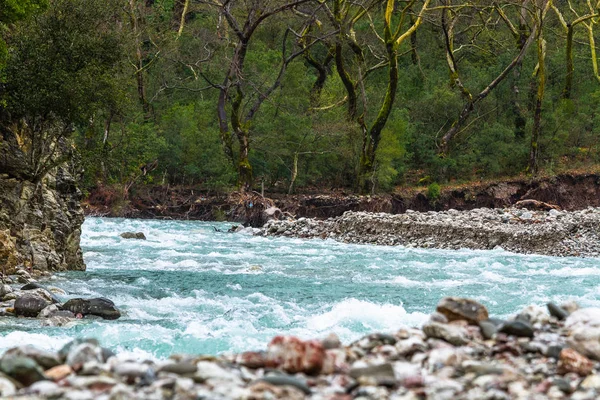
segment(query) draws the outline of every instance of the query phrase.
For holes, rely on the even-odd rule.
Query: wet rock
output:
[[[589,375],[592,371],[594,367],[594,363],[590,360],[575,350],[567,348],[562,350],[559,357],[558,369],[558,373],[563,374],[563,375],[570,372],[575,373],[581,376],[585,376]]]
[[[33,360],[27,357],[9,356],[4,356],[0,361],[0,370],[4,373],[25,386],[29,386],[34,383],[46,379],[42,370],[38,364]]]
[[[512,321],[507,321],[503,324],[502,324],[498,330],[498,332],[504,333],[508,335],[511,335],[519,337],[527,337],[532,338],[534,335],[534,331],[530,324],[526,322],[519,320],[514,320]]]
[[[292,373],[302,372],[308,374],[316,374],[321,371],[325,357],[325,350],[321,342],[312,340],[310,341],[304,341],[292,336],[277,336],[268,344],[267,359],[270,365],[278,366],[287,372]]]
[[[16,299],[14,306],[16,316],[33,317],[37,317],[40,311],[41,311],[49,305],[50,305],[50,302],[37,295],[31,294],[26,294]]]
[[[99,316],[105,319],[118,319],[121,315],[119,311],[111,300],[104,298],[98,298],[88,299],[76,298],[68,301],[61,306],[62,310],[70,311],[75,314],[90,315],[94,315]]]
[[[465,328],[458,326],[447,324],[442,324],[434,322],[428,322],[421,328],[427,337],[433,338],[442,339],[451,344],[458,346],[464,345],[469,342],[467,332]]]
[[[53,293],[48,289],[37,283],[33,282],[25,285],[19,290],[24,291],[29,291],[40,296],[53,303],[61,303],[60,299]]]
[[[307,395],[311,395],[311,390],[308,386],[305,381],[289,375],[272,374],[264,377],[259,380],[270,384],[276,386],[289,386],[294,387],[298,389]]]
[[[559,320],[564,320],[568,317],[569,313],[564,309],[553,303],[547,303],[547,307],[550,314],[551,315],[555,317]]]
[[[449,321],[460,320],[465,320],[472,324],[477,325],[479,321],[482,321],[488,319],[488,312],[485,306],[473,300],[464,298],[452,297],[445,297],[437,304],[437,311],[446,316]]]
[[[121,233],[120,236],[121,237],[125,239],[131,239],[146,240],[146,237],[143,232],[123,232],[125,233]]]
[[[39,312],[38,317],[41,318],[47,318],[51,316],[53,314],[59,311],[59,309],[57,305],[55,304],[51,304]]]
[[[30,345],[22,346],[10,349],[6,351],[3,357],[20,357],[29,358],[33,360],[41,367],[45,370],[56,366],[60,364],[60,362],[57,355],[51,352],[39,349]]]

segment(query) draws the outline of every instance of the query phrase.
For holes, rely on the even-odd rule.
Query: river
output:
[[[317,338],[334,331],[346,343],[374,331],[393,332],[402,326],[419,326],[443,296],[471,297],[485,304],[493,316],[502,317],[516,312],[526,305],[575,300],[586,306],[600,306],[600,259],[564,258],[513,254],[501,250],[485,251],[458,250],[454,251],[344,244],[333,241],[254,237],[249,235],[224,233],[232,224],[207,222],[88,218],[83,225],[82,244],[88,271],[61,273],[49,284],[63,289],[69,294],[62,298],[103,296],[113,300],[124,315],[117,321],[79,320],[66,327],[42,327],[40,320],[5,318],[0,321],[0,351],[20,344],[30,344],[49,349],[57,349],[74,337],[96,337],[104,345],[126,356],[163,358],[175,353],[212,354],[261,349],[277,334],[292,334],[304,338]],[[118,234],[125,231],[143,231],[148,240],[123,240]]]

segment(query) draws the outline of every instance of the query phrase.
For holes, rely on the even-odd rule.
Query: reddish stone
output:
[[[59,365],[45,371],[44,374],[50,379],[54,381],[58,381],[66,377],[72,373],[74,373],[73,372],[72,368],[68,365],[64,364],[66,365]]]
[[[245,366],[249,368],[255,369],[269,367],[275,367],[278,365],[269,365],[267,360],[266,353],[262,352],[252,352],[251,351],[238,354],[235,361],[239,364]]]
[[[325,349],[320,341],[313,340],[305,341],[292,336],[277,336],[270,342],[267,352],[267,362],[274,365],[278,366],[289,373],[297,373],[302,372],[308,374],[318,374],[322,370],[326,355]]]
[[[566,348],[561,351],[559,358],[558,368],[557,372],[564,375],[565,374],[571,372],[575,373],[581,376],[585,376],[589,375],[592,371],[594,367],[594,363],[586,357],[581,354],[574,349]]]

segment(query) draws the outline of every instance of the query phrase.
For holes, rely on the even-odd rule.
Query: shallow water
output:
[[[344,244],[331,241],[257,237],[217,232],[215,228],[226,231],[232,224],[199,222],[88,218],[83,227],[82,244],[87,271],[60,274],[52,285],[65,289],[71,297],[103,296],[112,299],[124,314],[118,321],[81,320],[66,328],[42,328],[38,320],[6,318],[0,320],[0,352],[15,345],[30,344],[54,350],[75,336],[96,337],[105,345],[128,356],[164,358],[173,353],[193,353],[214,354],[263,348],[274,335],[285,333],[313,339],[335,331],[346,343],[372,331],[394,331],[401,327],[421,325],[442,296],[467,296],[483,301],[494,316],[507,316],[526,305],[573,299],[586,306],[600,306],[600,259],[561,258],[519,255],[502,251],[454,251]],[[125,231],[144,231],[147,241],[121,239],[118,234]]]

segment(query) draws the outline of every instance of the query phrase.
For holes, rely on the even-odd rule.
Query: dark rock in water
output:
[[[29,386],[34,383],[46,379],[40,366],[33,360],[27,357],[11,356],[4,356],[0,362],[0,370],[9,376],[25,386]]]
[[[508,321],[501,325],[498,331],[506,334],[515,336],[520,337],[527,337],[532,338],[534,335],[534,331],[530,324],[524,321],[518,320]]]
[[[146,238],[144,234],[145,233],[139,232],[123,232],[125,233],[121,233],[120,236],[125,239],[134,239],[145,240]]]
[[[119,311],[111,300],[104,298],[84,299],[80,298],[76,298],[70,300],[63,304],[62,309],[69,311],[75,314],[90,315],[95,315],[107,319],[118,319],[121,315]]]
[[[51,303],[42,298],[36,295],[30,294],[25,294],[17,299],[14,304],[15,314],[18,316],[33,317],[37,317],[40,312]]]
[[[480,329],[483,337],[488,340],[493,338],[493,337],[497,332],[497,326],[491,322],[490,323],[487,319],[486,321],[480,321],[479,324]]]
[[[270,384],[276,386],[291,386],[296,388],[308,395],[312,393],[306,382],[293,376],[289,375],[268,375],[264,377],[259,380]]]
[[[547,307],[550,314],[551,315],[555,317],[559,320],[563,320],[567,318],[569,314],[567,311],[557,305],[553,303],[547,303]]]
[[[44,290],[51,299],[52,299],[53,303],[61,303],[60,299],[49,290],[43,286],[35,282],[31,282],[24,285],[20,290],[25,291],[40,289]]]
[[[438,304],[437,311],[441,313],[447,317],[449,321],[460,320],[465,320],[471,324],[476,325],[481,321],[488,319],[488,312],[485,306],[473,300],[464,298],[452,297],[444,297]]]

